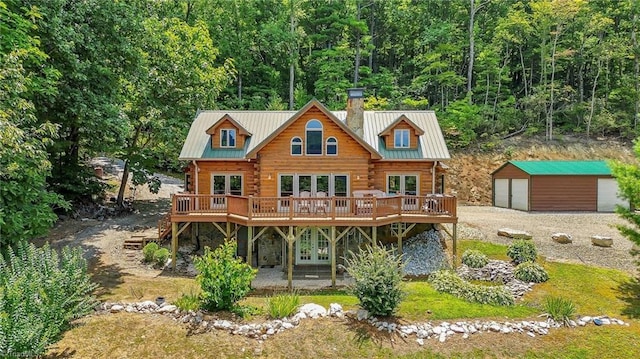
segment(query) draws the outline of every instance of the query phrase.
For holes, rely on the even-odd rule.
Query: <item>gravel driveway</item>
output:
[[[509,244],[514,240],[504,237],[497,236],[498,229],[506,227],[526,231],[532,234],[539,252],[549,260],[582,263],[596,266],[613,268],[635,273],[637,267],[632,256],[628,253],[632,246],[632,242],[622,237],[618,231],[615,225],[627,223],[612,213],[554,213],[550,212],[538,213],[531,213],[508,209],[485,206],[458,206],[458,213],[459,218],[458,233],[459,239],[480,239],[501,244]],[[594,234],[613,238],[613,246],[609,248],[596,247],[591,244],[591,238]],[[562,232],[570,234],[573,238],[573,244],[561,244],[554,242],[551,238],[551,233]]]

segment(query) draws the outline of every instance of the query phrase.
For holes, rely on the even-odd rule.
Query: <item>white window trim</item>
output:
[[[393,138],[394,144],[394,148],[410,148],[411,139],[410,137],[410,133],[409,129],[395,129],[394,132],[394,140]],[[403,137],[405,137],[401,134],[403,133],[406,132],[407,134],[407,139],[408,141],[405,145],[403,142]],[[396,138],[397,134],[400,134],[400,146],[396,146]]]
[[[420,196],[420,183],[421,179],[419,173],[401,173],[387,172],[386,175],[386,186],[385,188],[387,193],[389,193],[389,187],[390,183],[389,178],[391,176],[400,176],[401,178],[401,185],[400,190],[404,195],[404,182],[403,178],[408,176],[412,176],[416,177],[416,196]]]
[[[241,179],[241,187],[240,192],[242,197],[244,194],[245,181],[244,178],[244,173],[240,172],[215,172],[210,174],[210,193],[213,194],[214,190],[214,176],[225,176],[225,195],[230,193],[230,176],[239,176]]]
[[[304,153],[303,148],[304,150],[304,143],[300,137],[299,136],[295,136],[291,139],[290,144],[290,155],[293,156],[302,156]],[[298,154],[294,154],[293,151],[294,139],[298,139],[301,141],[295,144],[298,145],[300,146],[300,153]]]
[[[237,137],[237,130],[234,128],[221,128],[220,131],[220,147],[223,148],[234,148],[236,147],[238,138]],[[230,131],[234,131],[234,144],[233,146],[229,145],[222,145],[223,139],[225,136],[227,140],[227,143],[229,143],[230,137],[229,135]],[[223,131],[227,131],[226,134],[228,135],[224,136],[223,135]]]
[[[336,137],[332,136],[331,136],[327,138],[325,142],[325,154],[328,156],[337,156],[338,154],[338,141]],[[335,141],[332,145],[335,146],[335,154],[329,154],[328,148],[329,146],[329,140],[332,139]]]

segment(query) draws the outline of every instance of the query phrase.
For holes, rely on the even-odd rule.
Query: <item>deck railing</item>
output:
[[[403,195],[383,197],[262,197],[227,195],[211,195],[175,194],[172,199],[172,215],[201,214],[222,214],[243,216],[250,219],[257,218],[327,218],[331,219],[353,217],[373,219],[402,214],[411,215],[440,216],[457,217],[456,211],[457,205],[455,196],[439,194],[430,194],[418,196],[407,196]]]

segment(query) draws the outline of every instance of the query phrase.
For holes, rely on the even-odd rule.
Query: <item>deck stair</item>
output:
[[[159,241],[163,241],[165,239],[170,237],[172,229],[171,223],[171,219],[170,214],[166,214],[163,218],[158,221],[158,237],[157,237]]]
[[[154,242],[158,244],[162,244],[162,240],[155,235],[155,231],[151,232],[147,231],[146,233],[139,233],[133,234],[130,238],[126,238],[123,244],[123,248],[127,249],[142,250],[147,243]]]

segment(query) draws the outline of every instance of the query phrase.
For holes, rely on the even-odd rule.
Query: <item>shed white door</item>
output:
[[[528,204],[528,179],[511,179],[511,192],[512,196],[511,201],[511,208],[525,211],[529,211]]]
[[[508,208],[509,204],[509,179],[494,179],[494,206],[504,208]]]
[[[628,203],[623,199],[619,197],[619,192],[617,182],[614,178],[599,178],[598,181],[597,208],[598,212],[614,212],[616,205],[624,206],[628,208]]]

